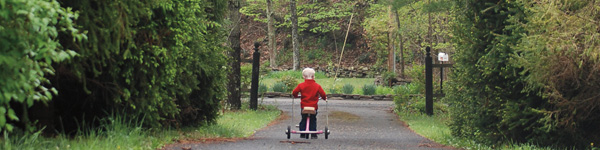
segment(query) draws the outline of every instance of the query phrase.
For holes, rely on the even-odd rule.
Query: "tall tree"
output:
[[[290,11],[291,15],[292,31],[292,36],[293,56],[293,70],[298,70],[300,66],[299,56],[298,39],[298,22],[296,8],[296,1],[294,0],[290,0]]]
[[[403,37],[401,33],[397,33],[399,34],[397,35],[400,41],[399,44],[398,48],[400,49],[400,54],[401,64],[400,75],[403,79],[404,77],[405,63],[404,54],[403,45],[404,47],[404,42]],[[399,31],[397,30],[401,29],[401,23],[400,25],[398,10],[396,9],[394,9],[394,12],[396,23],[398,27],[396,31]]]
[[[268,27],[268,37],[270,52],[270,67],[277,67],[276,58],[277,60],[277,51],[275,33],[274,22],[273,15],[272,0],[266,0],[267,6],[267,14],[268,24],[267,29]]]
[[[394,11],[396,10],[392,9],[392,5],[389,5],[388,8],[388,14],[389,18],[388,23],[388,71],[396,73],[395,66],[395,54],[394,45],[395,37],[394,35],[395,31],[394,22],[395,22],[393,10]]]
[[[229,78],[229,82],[227,86],[229,93],[228,98],[228,102],[231,106],[232,109],[241,109],[241,101],[240,96],[241,98],[240,89],[241,85],[240,64],[241,59],[240,56],[241,51],[240,40],[241,31],[240,30],[240,14],[239,10],[241,6],[240,5],[240,0],[229,0],[229,18],[231,22],[231,26],[230,33],[228,37],[228,44],[231,49],[228,54],[231,59],[229,62],[231,69],[228,76]]]

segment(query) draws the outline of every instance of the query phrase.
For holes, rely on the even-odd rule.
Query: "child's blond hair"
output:
[[[315,70],[311,68],[305,68],[302,72],[303,78],[306,79],[314,79]]]

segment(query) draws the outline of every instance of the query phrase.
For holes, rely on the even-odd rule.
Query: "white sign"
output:
[[[449,61],[449,57],[446,53],[440,52],[438,55],[438,60],[441,61]]]

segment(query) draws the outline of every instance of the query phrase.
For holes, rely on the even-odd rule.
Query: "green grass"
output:
[[[449,128],[446,124],[449,118],[446,114],[440,114],[432,116],[427,115],[418,113],[398,112],[398,114],[401,120],[408,124],[410,128],[418,134],[423,136],[436,142],[441,144],[451,146],[456,148],[469,149],[497,149],[516,150],[514,149],[523,150],[549,150],[553,148],[538,147],[534,145],[528,144],[508,144],[498,147],[494,147],[487,145],[485,145],[469,140],[452,136]]]
[[[329,78],[321,72],[316,72],[315,77],[315,81],[322,86],[323,90],[327,93],[330,93],[331,89],[335,88],[338,94],[342,94],[342,87],[347,84],[354,86],[354,90],[353,90],[352,94],[356,94],[361,95],[364,93],[362,87],[366,85],[373,85],[376,78],[339,78],[334,82],[334,78]],[[268,92],[273,92],[273,87],[278,81],[285,76],[289,76],[294,78],[300,83],[304,82],[304,79],[302,78],[301,71],[274,71],[264,76],[260,79],[260,83],[268,87]],[[376,95],[380,95],[395,94],[393,88],[380,86],[377,86],[375,93]]]
[[[364,86],[362,85],[373,84],[375,79],[373,78],[338,78],[336,83],[335,81],[335,87],[340,90],[342,86],[346,84],[350,84],[354,86],[354,94],[361,94],[363,93],[361,88],[359,88]],[[334,87],[334,82],[333,78],[316,78],[315,81],[323,88],[326,93],[330,91],[329,89],[333,87]],[[273,91],[271,89],[275,83],[279,81],[279,79],[277,78],[265,78],[260,81],[261,83],[266,85],[269,89],[269,91]],[[299,83],[305,82],[304,81],[304,80],[300,78],[301,79],[297,79]]]
[[[191,128],[195,132],[190,132],[185,134],[185,138],[226,138],[247,137],[253,135],[256,130],[265,127],[269,123],[275,119],[280,115],[280,111],[273,106],[267,106],[266,110],[262,110],[254,111],[250,110],[231,112],[225,112],[225,114],[217,120],[217,124],[213,125],[204,126],[197,129]]]
[[[257,130],[264,127],[273,120],[279,116],[280,112],[273,106],[267,106],[262,110],[253,111],[249,110],[233,111],[225,112],[222,116],[217,119],[217,123],[195,128],[187,127],[180,130],[172,129],[158,129],[150,130],[141,127],[141,123],[137,123],[122,119],[116,115],[105,121],[103,128],[92,131],[86,131],[79,135],[72,137],[67,137],[63,135],[49,138],[41,136],[39,132],[34,134],[24,136],[20,135],[6,135],[0,139],[0,149],[30,150],[47,149],[150,149],[156,149],[177,139],[222,138],[246,137],[250,136]]]
[[[299,71],[275,71],[269,72],[269,74],[264,77],[267,78],[280,78],[284,76],[290,76],[299,79],[303,79],[302,75],[302,71],[301,70]],[[318,79],[323,78],[327,78],[327,76],[321,72],[316,72],[315,74],[315,78]]]

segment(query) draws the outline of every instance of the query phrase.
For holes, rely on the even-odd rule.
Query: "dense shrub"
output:
[[[264,93],[268,91],[268,86],[262,83],[260,83],[258,88],[258,92],[260,93]]]
[[[366,85],[363,85],[362,89],[363,93],[363,95],[374,95],[376,91],[377,87],[377,86],[370,84]]]
[[[333,87],[329,88],[328,91],[329,93],[326,94],[339,94],[340,90],[340,89]]]
[[[422,109],[424,112],[424,105],[423,108],[418,107],[421,106],[415,103],[420,103],[420,101],[424,101],[424,93],[421,93],[422,90],[423,92],[424,86],[417,82],[412,82],[412,83],[395,87],[394,90],[395,95],[394,98],[394,102],[396,106],[396,110],[399,111],[412,111],[419,110],[419,113]],[[434,103],[435,107],[436,103]]]
[[[286,90],[285,92],[291,93],[293,90],[299,83],[297,79],[291,76],[284,76],[280,78],[279,82],[284,83],[286,86]]]
[[[389,87],[381,86],[376,86],[375,96],[376,95],[382,95],[395,94],[394,91],[395,88],[398,88],[398,86],[394,86],[393,88]]]
[[[395,80],[396,76],[397,76],[395,72],[387,71],[383,73],[382,72],[382,77],[384,85],[391,86],[392,81]]]
[[[202,0],[148,1],[126,0],[59,0],[67,7],[71,7],[81,13],[76,23],[88,33],[88,40],[79,42],[61,38],[61,43],[81,55],[69,62],[56,65],[57,71],[56,76],[52,78],[52,83],[56,84],[60,93],[70,93],[56,97],[55,105],[56,117],[62,119],[62,126],[67,130],[78,129],[77,122],[91,122],[95,118],[103,118],[107,111],[122,110],[131,118],[142,118],[145,126],[157,127],[165,124],[194,125],[213,121],[217,115],[218,105],[225,92],[224,85],[226,81],[224,69],[226,65],[225,49],[222,45],[225,33],[220,24],[227,3],[223,1]]]
[[[345,94],[353,94],[354,88],[354,86],[350,84],[344,84],[346,85],[342,86],[342,92]]]
[[[47,103],[57,94],[63,94],[54,88],[46,76],[55,74],[56,71],[52,64],[70,59],[78,54],[73,51],[67,50],[59,43],[58,36],[60,34],[66,36],[64,40],[73,41],[75,38],[80,40],[86,36],[80,34],[78,29],[74,28],[73,19],[77,19],[77,14],[60,6],[59,2],[52,0],[2,0],[0,7],[0,124],[0,132],[6,131],[11,132],[15,126],[15,122],[19,122],[26,125],[26,130],[33,131],[32,124],[27,113],[20,113],[25,109],[32,107],[36,101],[40,105]]]
[[[287,87],[285,83],[281,82],[276,82],[278,83],[273,84],[272,90],[275,92],[277,92],[286,93],[287,89]]]
[[[534,93],[523,92],[522,76],[515,73],[523,70],[511,66],[507,63],[513,51],[508,45],[514,45],[520,37],[516,28],[506,28],[511,25],[506,21],[511,16],[523,16],[519,5],[502,2],[497,5],[493,5],[496,9],[485,11],[483,10],[492,7],[492,3],[484,2],[464,1],[463,7],[473,9],[464,9],[457,14],[459,22],[456,32],[459,36],[455,39],[457,44],[456,53],[453,57],[456,63],[454,71],[451,75],[453,80],[449,84],[448,99],[452,108],[453,121],[450,125],[454,135],[466,137],[490,144],[499,144],[495,142],[513,140],[519,142],[524,142],[528,136],[532,136],[531,129],[542,127],[535,121],[541,117],[530,109],[514,110],[520,108],[537,108],[541,103]],[[509,121],[502,118],[511,116],[517,116],[524,119]]]
[[[240,87],[242,91],[249,91],[250,87],[251,89],[252,71],[252,64],[245,64],[240,66],[240,75],[241,87]]]
[[[527,86],[526,90],[537,94],[545,99],[548,104],[541,109],[534,109],[533,112],[542,114],[543,118],[538,121],[544,121],[544,126],[537,130],[533,130],[533,133],[541,136],[533,136],[528,140],[544,144],[552,144],[559,143],[565,146],[576,145],[580,147],[587,146],[591,143],[600,143],[600,108],[600,91],[600,86],[600,39],[592,37],[600,37],[600,27],[598,23],[600,19],[600,13],[597,2],[591,1],[565,0],[559,2],[543,3],[536,5],[532,5],[527,1],[519,1],[525,8],[527,15],[523,20],[509,20],[517,27],[521,27],[526,31],[526,35],[513,48],[517,53],[510,63],[516,67],[521,67],[525,70],[522,74],[526,76],[524,80]],[[513,117],[513,121],[521,118]]]
[[[570,0],[553,2],[547,1],[540,1],[534,4],[528,1],[486,1],[462,0],[457,3],[462,9],[457,14],[458,21],[455,28],[456,53],[452,59],[456,61],[449,85],[447,99],[450,103],[453,120],[450,125],[453,134],[482,142],[494,144],[510,141],[518,143],[528,142],[533,144],[546,146],[550,145],[582,148],[600,140],[598,126],[598,109],[590,109],[598,107],[597,93],[598,85],[589,83],[598,83],[600,74],[597,51],[599,40],[587,38],[597,36],[598,26],[588,20],[598,21],[598,9],[588,1],[574,1]]]

